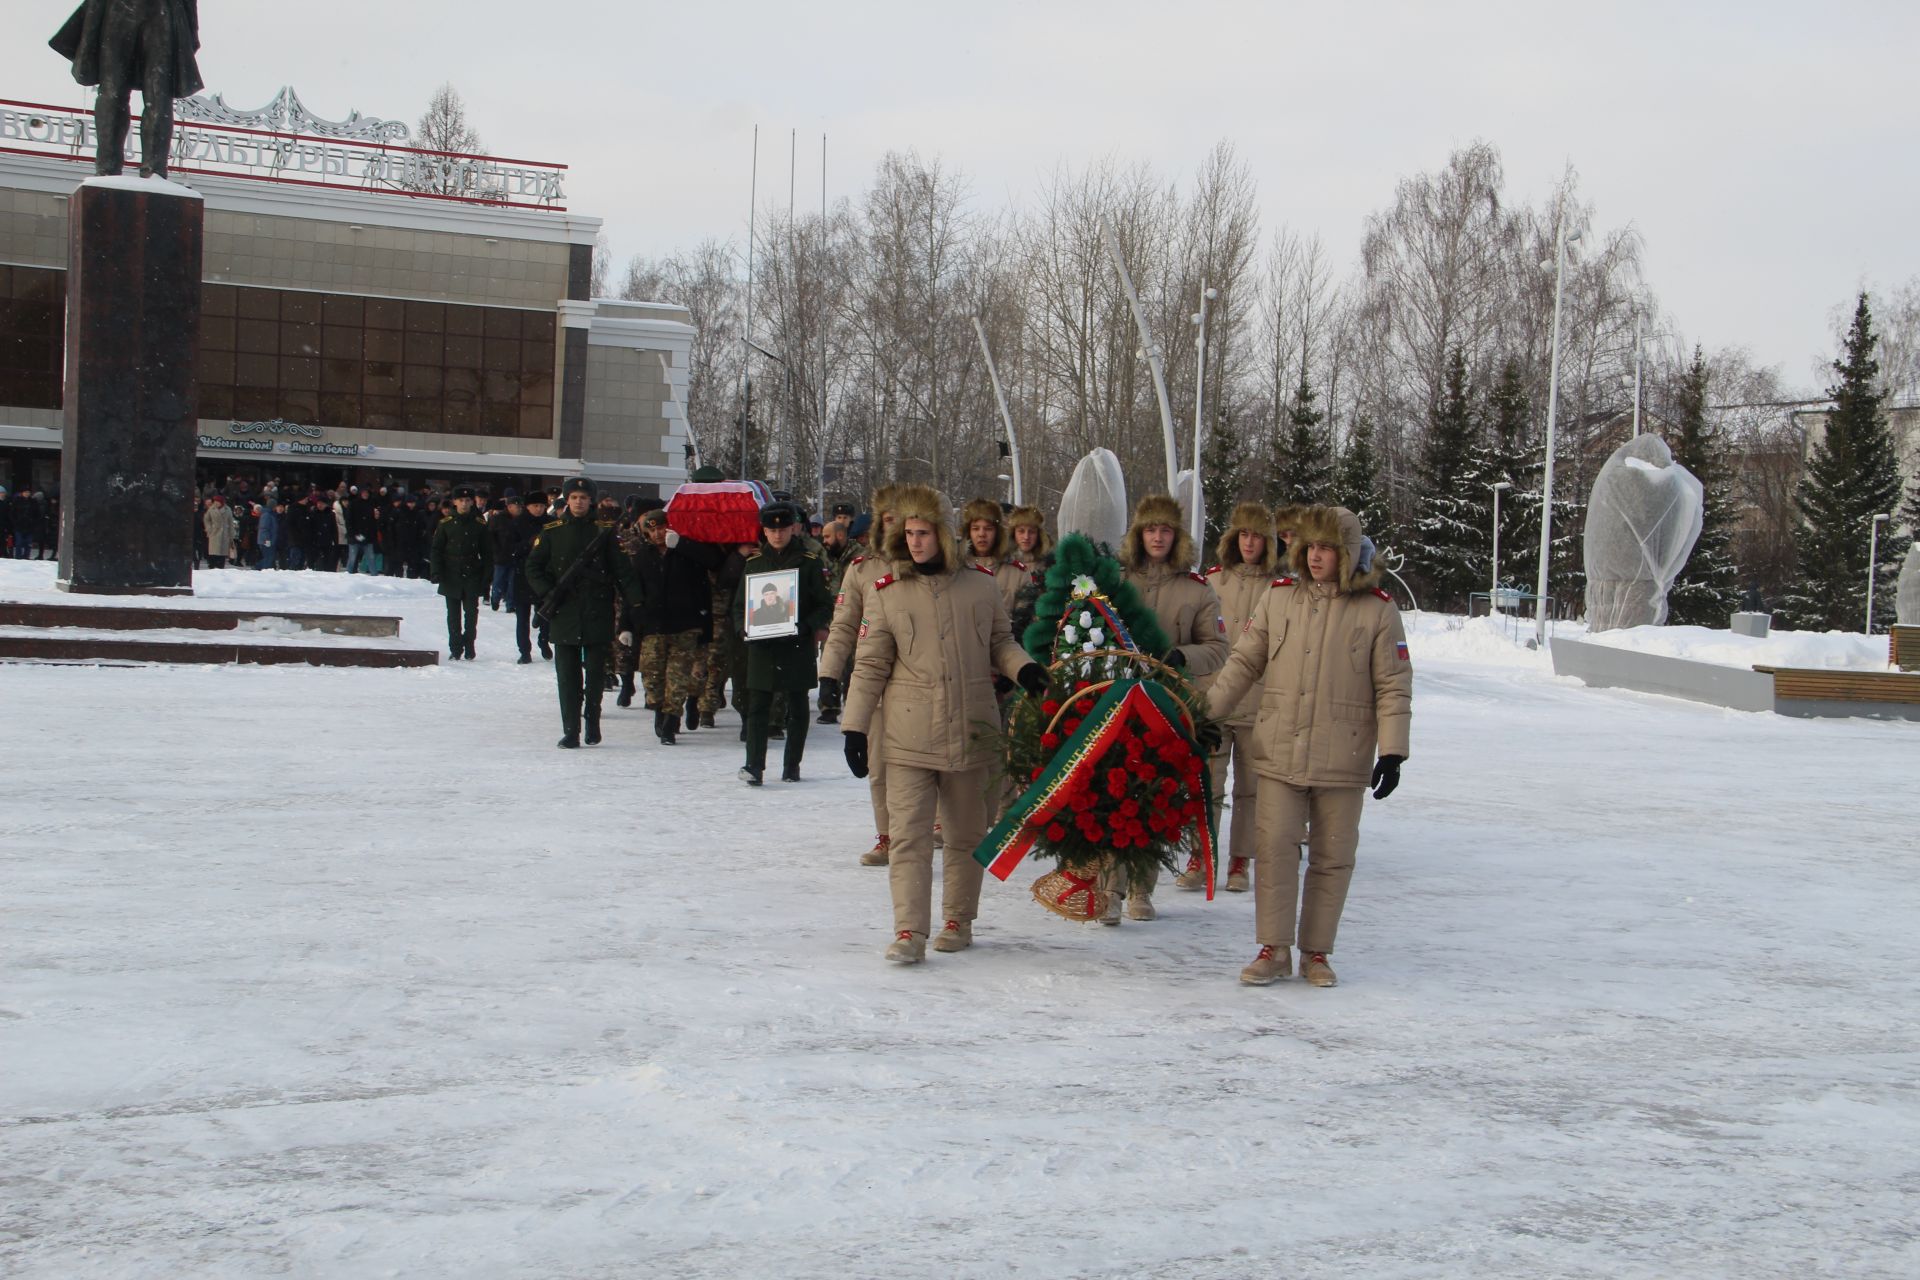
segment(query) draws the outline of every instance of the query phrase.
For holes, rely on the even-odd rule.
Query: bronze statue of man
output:
[[[199,47],[197,0],[85,0],[50,42],[52,48],[70,60],[77,83],[96,86],[96,174],[120,175],[130,117],[130,95],[136,87],[142,92],[141,176],[165,176],[173,124],[173,99],[191,96],[203,87],[195,57]]]

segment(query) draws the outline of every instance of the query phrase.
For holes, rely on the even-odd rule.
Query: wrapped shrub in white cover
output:
[[[1102,447],[1093,449],[1077,464],[1063,494],[1058,516],[1058,529],[1061,536],[1078,532],[1097,542],[1117,549],[1131,522],[1124,477],[1119,459],[1112,451]]]
[[[1916,540],[1908,551],[1898,581],[1896,603],[1896,618],[1898,623],[1904,625],[1920,625],[1920,540]]]

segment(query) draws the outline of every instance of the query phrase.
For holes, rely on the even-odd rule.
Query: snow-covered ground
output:
[[[1161,893],[1162,920],[1110,929],[1061,922],[1025,896],[1035,869],[989,885],[974,950],[889,968],[886,873],[854,865],[869,841],[864,784],[847,777],[831,730],[817,730],[801,786],[740,787],[734,716],[663,749],[640,711],[610,711],[606,746],[559,752],[550,668],[513,666],[510,616],[482,611],[479,661],[411,671],[0,666],[9,795],[0,830],[0,1273],[18,1277],[1356,1276],[1911,1276],[1920,1273],[1920,942],[1919,725],[1745,714],[1563,681],[1490,624],[1420,619],[1414,752],[1398,795],[1369,807],[1332,990],[1237,985],[1253,949],[1251,896]],[[440,606],[424,583],[222,570],[198,575],[201,600],[402,614],[404,642],[438,644]],[[52,566],[2,564],[0,597],[48,590]]]
[[[1868,636],[1861,632],[1772,630],[1766,637],[1749,637],[1726,630],[1694,626],[1646,626],[1577,634],[1579,638],[1595,643],[1665,656],[1748,669],[1756,665],[1789,667],[1883,671],[1889,667],[1889,638],[1884,634]]]

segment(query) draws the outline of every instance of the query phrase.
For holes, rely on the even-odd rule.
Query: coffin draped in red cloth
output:
[[[665,508],[670,529],[685,537],[705,542],[725,544],[757,543],[760,537],[759,510],[771,500],[768,488],[756,481],[720,481],[684,484],[672,495]]]

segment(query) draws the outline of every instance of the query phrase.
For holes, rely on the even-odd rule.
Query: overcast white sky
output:
[[[859,191],[884,150],[916,148],[967,174],[981,206],[1024,202],[1051,168],[1117,154],[1186,180],[1216,140],[1230,139],[1258,177],[1264,227],[1319,231],[1344,272],[1356,253],[1363,216],[1387,204],[1399,176],[1441,165],[1453,147],[1484,137],[1503,152],[1510,199],[1539,199],[1571,161],[1603,228],[1632,223],[1645,236],[1649,279],[1680,333],[1711,345],[1743,344],[1797,385],[1813,385],[1813,362],[1831,355],[1830,312],[1863,283],[1886,286],[1920,276],[1920,190],[1913,67],[1920,40],[1920,4],[1900,3],[1268,3],[867,2],[658,4],[488,0],[200,0],[207,85],[237,107],[257,107],[288,83],[318,115],[338,118],[351,109],[413,121],[439,82],[459,88],[490,151],[570,164],[569,207],[605,219],[617,259],[745,232],[752,125],[761,125],[761,187],[785,194],[789,129],[800,130],[800,201],[818,207],[820,133],[829,134],[829,196]],[[83,106],[91,100],[44,44],[74,0],[9,4],[13,27],[0,52],[0,96]]]

